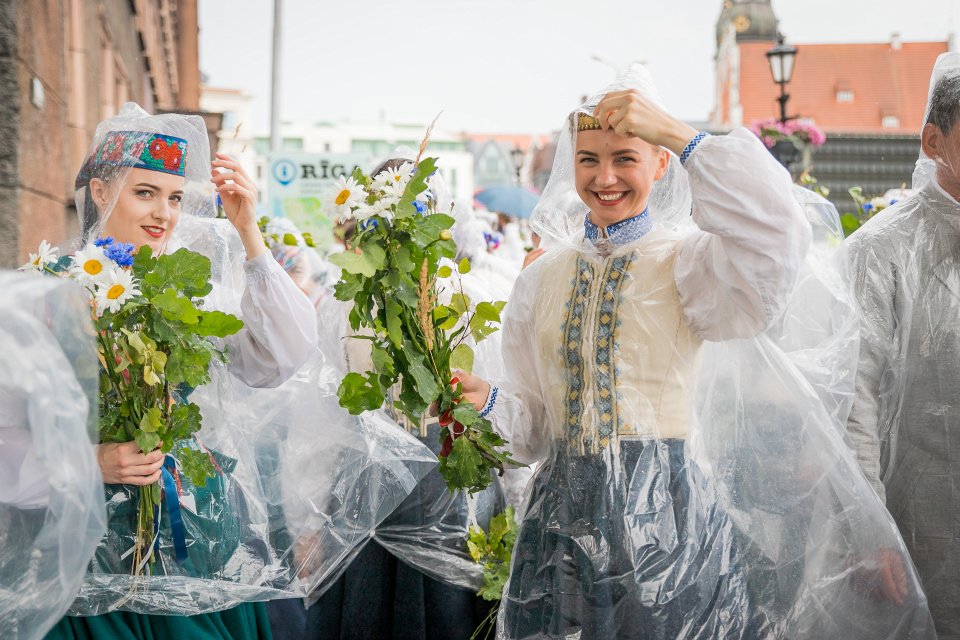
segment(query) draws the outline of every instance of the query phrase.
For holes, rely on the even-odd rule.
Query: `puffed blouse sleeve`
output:
[[[692,217],[699,230],[681,240],[674,271],[686,322],[700,338],[714,341],[751,337],[765,330],[779,317],[789,298],[811,241],[811,229],[802,209],[793,196],[789,173],[776,161],[753,133],[741,128],[726,135],[706,137],[685,162],[692,194]]]
[[[318,340],[315,310],[307,297],[268,252],[244,263],[246,286],[241,299],[241,311],[244,328],[236,334],[225,339],[230,353],[230,371],[248,385],[255,387],[276,387],[291,377],[317,349]]]

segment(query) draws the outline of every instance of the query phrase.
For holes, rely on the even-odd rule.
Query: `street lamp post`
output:
[[[780,89],[780,95],[778,99],[780,110],[780,122],[785,123],[790,119],[786,114],[786,105],[790,96],[785,92],[785,86],[791,81],[797,49],[785,43],[783,34],[778,34],[777,44],[774,48],[766,52],[774,82],[778,84]]]
[[[517,186],[521,186],[521,174],[525,153],[519,146],[515,146],[510,152],[510,153],[515,169]]]
[[[782,125],[796,116],[787,116],[786,106],[790,96],[786,93],[785,86],[791,81],[797,51],[796,47],[785,44],[783,33],[778,35],[777,45],[766,53],[774,82],[779,85],[780,93],[778,98],[780,115],[779,120]],[[788,170],[798,155],[798,150],[790,140],[780,139],[771,150],[773,154]]]

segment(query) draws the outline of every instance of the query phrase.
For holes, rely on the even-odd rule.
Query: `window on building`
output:
[[[838,103],[852,103],[854,100],[854,92],[851,90],[838,90],[836,93],[836,99]]]
[[[281,149],[288,151],[303,151],[303,139],[291,137],[292,138],[283,138],[281,142]]]
[[[894,115],[887,115],[882,117],[882,127],[886,129],[900,128],[900,121],[898,117]]]
[[[324,152],[330,152],[331,150],[331,145],[329,142],[325,142],[324,145]]]
[[[237,115],[235,111],[229,110],[223,112],[221,127],[222,131],[228,131],[232,134],[237,125]]]
[[[486,173],[496,173],[501,169],[501,164],[498,158],[494,157],[489,157],[485,159],[484,165]]]

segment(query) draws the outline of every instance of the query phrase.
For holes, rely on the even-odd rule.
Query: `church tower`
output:
[[[718,129],[729,129],[743,124],[743,111],[740,101],[739,89],[740,79],[740,57],[739,44],[746,42],[776,42],[778,30],[778,23],[770,0],[724,0],[721,13],[718,19],[716,27],[717,48],[715,58],[715,104],[711,119],[711,125]]]

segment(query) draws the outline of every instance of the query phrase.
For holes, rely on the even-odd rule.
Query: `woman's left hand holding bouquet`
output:
[[[248,260],[256,258],[268,251],[260,230],[256,211],[257,195],[256,187],[239,162],[222,153],[217,153],[216,158],[212,163],[212,175],[211,180],[215,185],[226,215],[228,219],[238,231],[245,248]]]
[[[97,459],[105,484],[122,484],[144,486],[153,484],[159,481],[165,457],[163,453],[158,449],[146,454],[141,453],[137,444],[133,441],[122,443],[106,443],[97,445]]]

